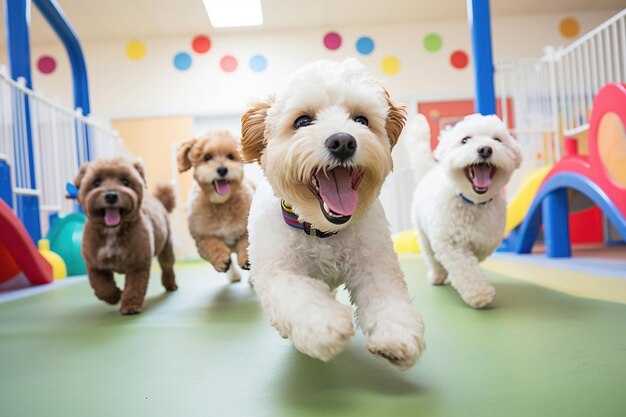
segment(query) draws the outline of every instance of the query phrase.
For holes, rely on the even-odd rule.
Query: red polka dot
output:
[[[324,37],[323,42],[325,47],[330,50],[335,50],[337,49],[341,46],[342,42],[341,36],[336,32],[328,32]]]
[[[238,63],[235,57],[230,55],[226,55],[221,59],[220,64],[221,69],[226,72],[234,72],[237,68]]]
[[[54,72],[56,68],[56,62],[54,58],[50,56],[43,56],[38,60],[37,65],[37,67],[40,72],[44,74],[50,74]]]
[[[465,68],[468,64],[469,60],[468,56],[464,51],[458,50],[452,53],[450,57],[450,62],[453,67],[457,69],[461,69]]]
[[[202,35],[198,35],[193,39],[192,44],[192,49],[197,53],[201,54],[205,53],[209,50],[211,46],[211,42],[209,38],[206,36]]]

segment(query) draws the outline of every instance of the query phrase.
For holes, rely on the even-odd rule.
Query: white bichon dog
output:
[[[420,244],[428,270],[428,279],[432,285],[442,285],[448,280],[467,304],[475,308],[483,308],[494,300],[496,292],[479,267],[479,263],[492,254],[502,241],[506,220],[506,203],[502,191],[515,169],[519,168],[522,160],[521,150],[516,140],[512,138],[503,122],[495,115],[484,116],[476,114],[468,116],[453,127],[442,132],[432,158],[430,150],[430,133],[428,124],[423,115],[418,115],[408,142],[416,170],[423,173],[425,167],[432,167],[419,181],[413,200],[412,213]]]
[[[344,349],[354,332],[352,309],[335,300],[334,289],[343,283],[350,293],[360,328],[369,338],[368,349],[404,369],[412,366],[425,348],[422,319],[414,308],[393,246],[383,208],[377,198],[384,180],[392,169],[391,150],[400,135],[406,119],[405,107],[393,102],[384,88],[367,74],[366,70],[357,60],[349,59],[341,63],[318,61],[292,74],[277,94],[266,102],[255,103],[242,117],[242,153],[246,162],[259,161],[270,185],[260,186],[253,199],[249,220],[251,281],[272,324],[283,337],[290,339],[298,350],[312,357],[327,361]]]

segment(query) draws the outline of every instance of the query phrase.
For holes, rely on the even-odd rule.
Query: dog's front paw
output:
[[[141,305],[131,304],[123,304],[120,309],[120,314],[123,315],[133,315],[138,314],[142,312],[142,307]]]
[[[463,291],[459,291],[461,296],[466,303],[472,307],[477,309],[481,309],[486,307],[494,301],[496,295],[496,291],[494,287],[489,283],[485,283],[482,285],[476,285],[463,289]]]
[[[250,262],[247,258],[246,260],[242,265],[241,260],[239,264],[241,268],[241,269],[250,271]]]
[[[162,274],[162,284],[166,290],[166,291],[171,292],[175,291],[179,288],[178,287],[176,283],[175,276],[173,271],[163,271]]]
[[[232,261],[229,254],[227,258],[221,260],[217,260],[216,263],[213,264],[217,272],[227,272],[229,269],[231,265]]]
[[[447,273],[443,268],[435,270],[429,269],[427,273],[427,278],[431,285],[443,285],[446,283],[447,277]]]
[[[121,298],[122,292],[119,288],[115,287],[114,289],[111,289],[95,291],[95,294],[97,298],[109,304],[114,305],[119,302]]]
[[[371,353],[387,359],[390,363],[403,369],[407,369],[414,365],[420,357],[426,347],[423,335],[423,326],[421,324],[414,329],[408,329],[402,326],[390,324],[389,325],[379,324],[370,337],[367,348]]]
[[[227,274],[228,278],[231,283],[235,283],[241,281],[241,276],[235,267],[231,267],[228,271]]]
[[[298,313],[299,317],[292,319],[288,336],[296,348],[302,353],[327,362],[343,350],[355,332],[352,317],[352,309],[333,300],[331,305],[317,306],[310,308],[302,308]],[[285,332],[279,331],[285,337]]]

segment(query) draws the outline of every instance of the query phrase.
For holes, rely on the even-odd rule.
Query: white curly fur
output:
[[[494,300],[496,292],[478,265],[499,246],[503,236],[506,219],[506,203],[502,191],[515,169],[519,168],[522,159],[520,147],[497,116],[470,115],[453,127],[442,132],[439,143],[434,152],[435,162],[430,153],[430,149],[423,146],[424,138],[429,138],[428,126],[421,114],[416,120],[416,133],[406,141],[408,151],[414,154],[412,159],[423,172],[423,166],[433,166],[419,181],[413,200],[412,211],[413,221],[418,233],[420,244],[428,270],[428,280],[434,285],[441,285],[449,281],[466,303],[475,308],[483,308]],[[478,160],[477,149],[482,146],[489,146],[494,150],[490,162],[497,167],[492,184],[486,193],[478,195],[465,175],[464,168]],[[460,194],[477,203],[491,201],[483,205],[471,205],[461,199]],[[470,137],[466,144],[461,143],[464,137]]]
[[[385,214],[377,197],[383,182],[391,168],[390,141],[385,130],[389,109],[383,88],[367,75],[364,67],[355,60],[347,60],[341,63],[325,61],[317,62],[293,74],[276,96],[264,122],[266,147],[260,162],[270,183],[259,186],[253,200],[249,220],[251,281],[272,324],[282,336],[291,340],[296,348],[307,355],[326,361],[343,350],[354,332],[351,308],[338,302],[334,294],[335,288],[344,283],[355,306],[358,325],[369,338],[368,349],[402,368],[408,368],[416,362],[425,348],[422,319],[413,306],[397,257],[394,251]],[[365,169],[365,177],[359,188],[359,207],[351,220],[343,225],[335,225],[324,220],[317,200],[305,185],[311,172],[333,163],[324,145],[326,137],[335,132],[350,132],[359,143],[353,164]],[[310,222],[323,230],[338,231],[336,235],[325,238],[309,236],[285,223],[281,214],[280,197],[292,203],[301,220]],[[316,116],[316,124],[306,131],[294,131],[293,122],[303,111]],[[366,115],[370,122],[369,128],[354,122],[356,114]]]

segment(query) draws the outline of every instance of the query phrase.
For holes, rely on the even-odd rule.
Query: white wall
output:
[[[261,98],[275,90],[284,76],[304,64],[318,58],[341,59],[348,56],[357,56],[375,75],[386,83],[393,96],[400,99],[425,98],[471,97],[473,93],[473,79],[470,66],[462,70],[454,69],[449,63],[449,54],[458,48],[469,52],[470,45],[467,22],[460,20],[409,25],[338,28],[269,33],[257,32],[211,34],[212,49],[205,56],[192,53],[193,65],[188,71],[177,71],[172,64],[173,56],[180,51],[191,52],[191,37],[141,39],[147,46],[147,55],[141,61],[130,61],[125,54],[126,41],[90,42],[84,45],[89,74],[93,112],[105,118],[117,118],[154,115],[189,114],[225,114],[240,113],[252,97]],[[559,34],[558,24],[567,14],[554,15],[495,18],[493,22],[494,52],[495,57],[520,57],[541,56],[544,45],[564,45],[570,42]],[[33,69],[35,86],[51,97],[59,97],[64,104],[71,105],[71,83],[69,67],[63,48],[56,40],[47,44],[33,45],[32,50],[33,66],[40,55],[49,54],[56,58],[59,68],[52,74],[46,76]],[[571,14],[580,22],[582,34],[614,14],[609,11]],[[396,55],[403,64],[398,75],[385,75],[380,68],[380,62],[385,55]],[[355,40],[362,35],[369,35],[377,43],[374,52],[367,56],[358,55],[354,47]],[[325,50],[321,38],[330,29],[338,31],[343,37],[343,46],[335,51]],[[443,37],[443,48],[437,53],[427,52],[422,45],[423,36],[435,31]],[[262,73],[254,73],[248,66],[249,58],[259,52],[268,58],[268,69]],[[226,54],[233,54],[239,60],[239,68],[233,73],[225,73],[219,67],[219,59]]]

